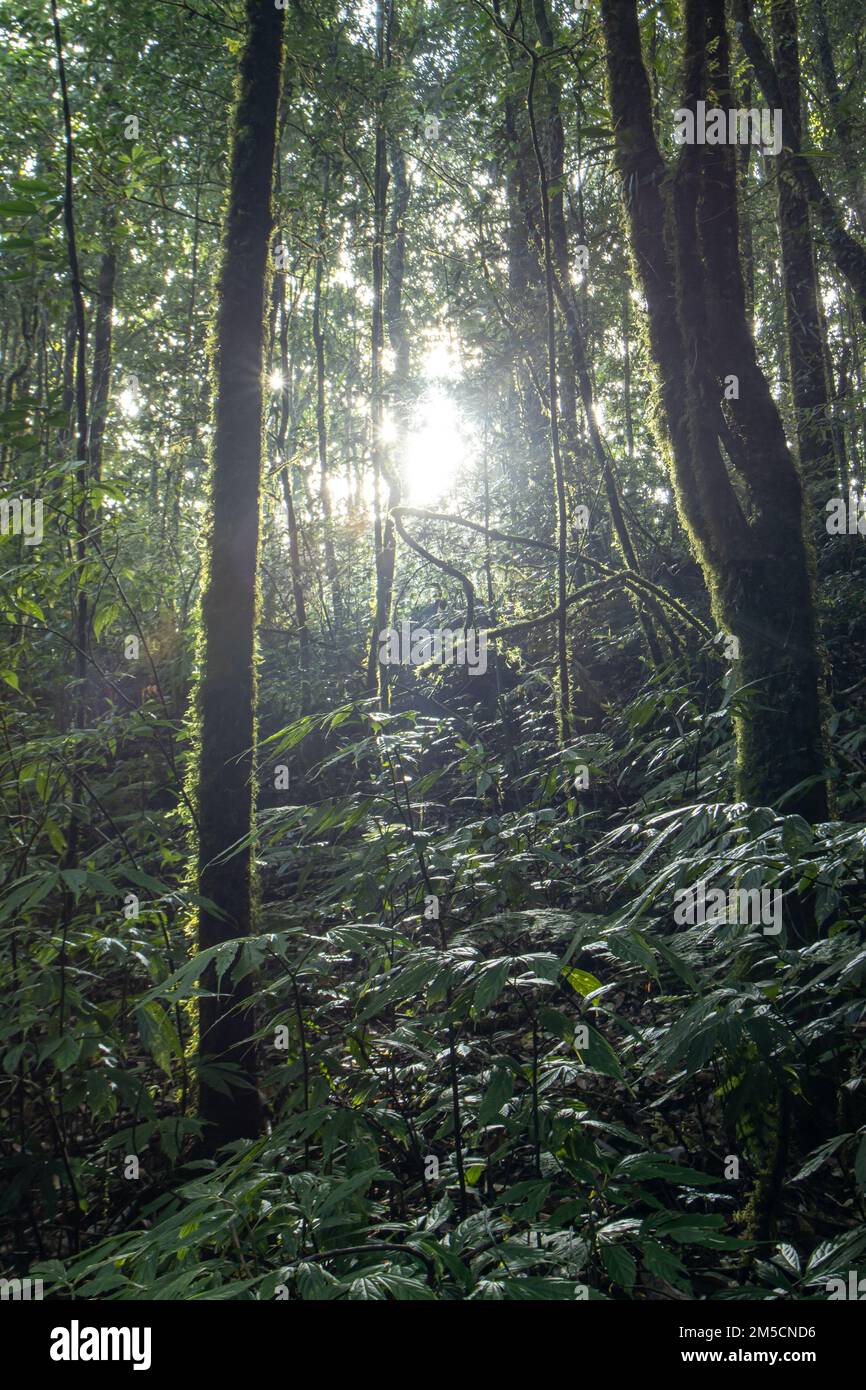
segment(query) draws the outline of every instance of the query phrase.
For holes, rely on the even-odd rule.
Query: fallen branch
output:
[[[553,554],[557,554],[557,547],[553,544],[532,538],[513,534],[486,527],[482,524],[448,513],[436,512],[424,509],[399,506],[392,509],[392,515],[411,516],[421,519],[434,520],[459,525],[472,530],[491,539],[517,545],[527,545]]]
[[[474,624],[476,598],[474,588],[471,581],[463,571],[436,556],[409,535],[402,523],[400,513],[408,509],[396,507],[390,511],[396,532],[406,544],[423,558],[448,575],[459,580],[466,594],[467,606],[465,625],[467,629],[472,628]]]
[[[604,576],[621,582],[638,594],[650,595],[660,604],[670,609],[687,625],[693,628],[703,640],[712,641],[713,632],[679,600],[644,576],[631,569],[612,569],[604,563],[582,554],[581,561]],[[412,516],[420,519],[440,521],[460,526],[504,543],[529,546],[552,554],[556,554],[556,547],[550,543],[528,537],[500,531],[454,514],[437,512],[425,509],[400,506],[391,510],[397,525],[401,516]],[[400,533],[410,546],[439,567],[458,578],[471,589],[471,583],[462,572],[435,557],[414,541],[401,528]],[[532,625],[553,620],[558,614],[558,608],[529,621]],[[488,631],[489,637],[498,634],[502,629]],[[580,589],[568,602],[584,591]]]

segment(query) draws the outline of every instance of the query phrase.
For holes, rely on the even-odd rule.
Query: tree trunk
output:
[[[747,318],[750,331],[754,333],[755,289],[755,259],[751,212],[745,199],[752,157],[752,147],[749,142],[738,148],[737,160],[740,189],[744,196],[741,200],[740,229],[740,251],[743,271]],[[739,106],[748,110],[751,106],[751,83],[747,80],[743,85]]]
[[[314,281],[313,316],[313,334],[316,364],[316,414],[320,485],[320,497],[324,537],[325,568],[331,595],[334,626],[338,631],[342,624],[342,603],[333,532],[333,524],[328,471],[328,439],[327,432],[325,343],[322,315],[325,243],[330,185],[330,162],[326,160],[317,241],[317,251]]]
[[[269,243],[272,226],[272,187],[282,56],[283,13],[269,0],[246,0],[246,22],[231,143],[231,180],[217,293],[217,318],[213,367],[214,417],[208,569],[203,588],[201,670],[199,690],[200,744],[198,791],[199,843],[199,893],[213,902],[220,915],[203,908],[199,912],[199,947],[203,950],[251,932],[254,903],[254,853],[251,843],[232,854],[232,847],[251,838],[254,822],[255,693],[255,642],[263,420],[263,366]],[[250,977],[235,985],[226,974],[219,985],[213,964],[203,972],[199,1019],[200,1090],[199,1113],[206,1126],[204,1144],[210,1151],[231,1140],[256,1137],[260,1123],[250,1019],[245,1007],[251,991]],[[211,1084],[206,1069],[214,1063],[233,1066],[228,1088]]]
[[[509,300],[514,331],[512,349],[517,416],[525,441],[523,449],[528,457],[528,465],[514,479],[516,492],[522,492],[527,485],[527,474],[540,481],[549,465],[548,427],[540,392],[544,358],[544,343],[539,329],[544,317],[544,291],[538,256],[532,243],[532,228],[539,228],[541,213],[537,192],[537,173],[530,136],[518,107],[518,99],[508,85],[504,98],[504,133],[507,146],[505,158],[505,188],[508,219],[507,238]],[[514,74],[525,60],[521,49],[517,55],[510,43],[505,46],[510,69]],[[493,9],[500,26],[506,29],[499,0],[493,0]]]
[[[389,215],[388,238],[389,243],[383,299],[384,322],[394,359],[394,367],[389,386],[390,415],[395,430],[390,465],[385,471],[387,486],[387,503],[389,513],[400,504],[402,495],[401,480],[408,434],[408,400],[410,357],[410,343],[403,300],[406,245],[406,218],[410,194],[404,154],[398,140],[392,136],[389,140],[389,165],[393,196]],[[386,525],[382,577],[384,622],[390,624],[393,605],[396,561],[396,536],[388,519]]]
[[[817,280],[811,232],[809,201],[791,166],[790,156],[783,150],[778,158],[777,175],[778,211],[785,307],[786,335],[791,388],[801,469],[807,488],[813,489],[819,524],[823,524],[823,501],[838,490],[835,485],[836,461],[831,428]],[[773,0],[771,11],[775,62],[781,88],[795,124],[793,134],[798,147],[802,140],[801,120],[800,61],[795,0]]]
[[[384,413],[384,300],[387,197],[389,179],[386,130],[381,105],[377,113],[375,137],[374,204],[374,230],[372,268],[373,296],[371,346],[371,416],[375,501],[374,535],[376,568],[375,583],[375,617],[367,661],[367,684],[369,692],[388,702],[388,671],[379,661],[379,635],[390,623],[396,555],[396,533],[390,509],[399,503],[399,490],[389,468],[383,435]],[[377,61],[382,72],[390,66],[390,37],[394,21],[394,0],[377,0]],[[387,502],[383,494],[383,483],[387,488]]]
[[[548,178],[533,100],[539,69],[539,58],[533,52],[527,102],[533,147],[537,164],[542,216],[542,244],[545,282],[548,374],[547,389],[550,446],[557,522],[557,709],[559,738],[563,746],[569,740],[573,725],[567,637],[568,614],[566,605],[568,584],[567,567],[568,520],[564,473],[560,445],[557,371],[554,272],[550,201],[548,194]]]
[[[659,370],[668,459],[680,513],[704,572],[718,624],[740,647],[734,670],[740,694],[735,715],[737,796],[752,803],[776,804],[796,786],[785,807],[817,820],[827,816],[826,747],[822,715],[823,683],[814,601],[811,561],[804,533],[802,489],[772,395],[760,369],[748,323],[739,254],[735,156],[732,146],[684,145],[673,181],[658,150],[652,124],[650,87],[643,61],[635,0],[601,0],[618,166],[623,180],[633,257],[648,307],[651,348]],[[681,105],[693,109],[698,98],[725,108],[731,100],[723,0],[685,0],[685,92]],[[726,375],[739,375],[739,399],[721,403]]]
[[[292,474],[297,432],[296,420],[292,418],[291,447],[287,446],[291,406],[294,365],[294,334],[292,354],[289,350],[289,317],[286,304],[284,281],[280,278],[278,289],[278,304],[280,319],[280,333],[279,337],[281,385],[279,426],[276,442],[276,452],[286,510],[291,579],[299,646],[300,710],[301,715],[308,713],[310,703],[311,647],[300,555],[299,529],[294,499]]]
[[[93,350],[88,453],[88,468],[91,481],[99,484],[102,474],[102,452],[109,401],[112,365],[112,322],[114,305],[116,274],[116,253],[112,243],[114,218],[110,215],[106,219],[106,233],[109,243],[101,258],[98,288],[98,300],[94,324],[94,346]]]

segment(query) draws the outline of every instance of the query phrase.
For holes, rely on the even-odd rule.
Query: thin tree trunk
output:
[[[306,600],[301,569],[299,534],[291,477],[292,459],[294,452],[294,428],[291,448],[287,457],[287,438],[290,410],[290,401],[294,363],[289,354],[288,335],[289,324],[285,298],[284,282],[281,277],[279,285],[281,389],[280,420],[277,441],[277,449],[284,500],[286,508],[289,543],[291,580],[298,632],[300,676],[300,707],[302,715],[308,711],[311,664],[310,636],[306,608]]]
[[[634,461],[634,439],[631,370],[630,323],[630,296],[628,283],[623,291],[622,312],[622,330],[624,349],[623,386],[623,400],[626,430],[627,454],[630,466]]]
[[[809,201],[792,169],[790,157],[783,149],[777,163],[778,212],[785,308],[786,336],[791,389],[802,474],[806,485],[814,491],[817,519],[823,525],[823,511],[818,513],[819,502],[835,491],[836,460],[831,429],[817,278],[811,234]],[[771,11],[775,62],[782,92],[795,125],[793,135],[798,146],[802,143],[799,46],[795,0],[773,0]]]
[[[531,72],[527,103],[533,147],[537,163],[542,215],[542,229],[546,303],[548,378],[547,386],[551,458],[552,462],[557,524],[557,657],[558,727],[561,744],[567,743],[573,728],[567,635],[567,568],[568,514],[560,444],[557,378],[556,329],[553,256],[550,207],[547,176],[533,101],[539,68],[539,58],[533,53],[531,57]]]
[[[754,243],[751,212],[744,196],[740,200],[740,253],[742,261],[747,318],[750,330],[754,333],[755,289],[755,272]],[[743,196],[747,192],[752,156],[752,148],[749,142],[738,148],[737,159],[739,188]],[[741,105],[743,109],[749,109],[751,105],[751,83],[745,80],[743,87]]]
[[[332,513],[328,472],[328,439],[327,430],[325,341],[322,318],[325,243],[330,187],[330,162],[326,159],[325,164],[323,192],[317,236],[317,251],[314,281],[313,312],[313,332],[316,366],[316,414],[320,485],[320,497],[324,537],[325,569],[331,596],[334,626],[339,630],[342,620],[342,601],[334,542]]]
[[[383,432],[384,416],[384,373],[383,369],[385,250],[388,182],[387,136],[381,102],[377,111],[375,137],[374,204],[374,233],[372,267],[373,294],[371,348],[371,416],[375,506],[374,529],[376,571],[375,578],[375,616],[367,662],[367,688],[387,703],[388,689],[388,670],[379,661],[380,634],[390,623],[396,553],[396,533],[390,510],[396,489],[388,464]],[[390,65],[390,33],[394,18],[394,0],[377,0],[377,62],[382,72]],[[383,485],[387,486],[387,503],[383,495]]]
[[[394,440],[387,477],[387,496],[389,513],[401,503],[401,480],[408,434],[408,404],[407,397],[410,363],[410,344],[403,301],[406,242],[406,221],[410,192],[404,155],[398,140],[393,136],[389,138],[390,159],[390,180],[393,193],[389,216],[387,270],[383,296],[383,312],[389,343],[394,355],[394,367],[389,385],[390,412],[394,427]],[[384,589],[384,606],[389,622],[393,601],[396,560],[396,537],[395,543],[385,547],[383,583]]]
[[[76,488],[78,495],[76,506],[76,560],[78,569],[75,624],[76,638],[75,674],[78,686],[76,723],[82,729],[86,722],[85,682],[87,671],[88,603],[82,576],[87,556],[88,500],[88,398],[86,374],[87,344],[86,319],[78,252],[73,193],[73,170],[74,154],[71,112],[68,93],[60,23],[57,10],[56,0],[52,0],[52,14],[64,117],[65,139],[65,173],[64,218],[75,324],[75,354],[74,387],[76,430]]]
[[[88,401],[86,373],[87,329],[77,242],[74,196],[74,150],[71,109],[68,90],[61,29],[56,0],[51,0],[52,19],[63,112],[65,157],[64,220],[75,326],[74,346],[75,350],[74,387],[76,462],[75,485],[77,496],[75,511],[76,537],[76,589],[74,618],[76,695],[74,722],[80,732],[87,725],[87,693],[86,689],[89,612],[84,573],[88,554],[87,539],[88,520],[87,477]],[[68,889],[63,892],[61,904],[59,970],[58,1033],[62,1035],[66,1026],[68,938],[75,910],[75,897]],[[62,868],[68,871],[77,867],[80,854],[81,822],[79,806],[73,805],[70,811]],[[78,1249],[81,1207],[72,1170],[67,1166],[72,1198],[72,1250]],[[62,1150],[66,1151],[65,1085],[61,1076],[58,1084],[57,1121]],[[73,768],[72,779],[75,790],[79,792],[80,780],[77,771]]]
[[[544,344],[539,329],[544,314],[543,283],[538,257],[534,252],[530,232],[540,221],[540,208],[536,194],[537,174],[531,140],[518,110],[517,96],[508,88],[504,97],[504,132],[509,151],[506,161],[506,202],[508,214],[507,240],[509,298],[513,323],[513,362],[515,411],[524,436],[529,467],[513,478],[515,492],[520,494],[527,486],[527,474],[540,478],[549,466],[548,429],[540,393],[536,383],[540,381]],[[513,31],[503,21],[500,0],[493,0],[493,9],[501,30],[510,35]],[[510,42],[506,50],[511,73],[519,68]]]
[[[272,188],[282,56],[283,13],[269,0],[248,0],[231,145],[231,181],[218,286],[214,366],[214,425],[208,570],[203,588],[201,672],[198,700],[200,715],[198,884],[200,894],[213,902],[217,910],[199,909],[199,946],[202,951],[252,931],[255,889],[253,848],[255,729],[255,644],[263,419],[263,367],[269,243],[272,226]],[[200,1115],[206,1126],[204,1144],[210,1151],[234,1139],[255,1137],[259,1129],[259,1106],[248,1003],[252,978],[235,983],[210,965],[203,973],[199,1013]],[[206,1067],[215,1063],[233,1066],[228,1087],[211,1084]]]
[[[88,459],[89,476],[93,483],[100,483],[102,475],[102,453],[109,402],[112,367],[112,334],[117,262],[116,252],[112,243],[114,220],[112,214],[105,218],[105,232],[109,243],[101,258],[98,286],[98,298],[94,323],[94,344],[93,348]]]

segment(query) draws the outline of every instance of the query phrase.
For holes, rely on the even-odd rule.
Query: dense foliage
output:
[[[730,81],[742,105],[767,105],[749,32],[780,73],[798,25],[803,152],[737,152],[737,198],[749,331],[806,494],[804,555],[814,591],[824,764],[780,795],[796,734],[721,623],[731,599],[683,499],[668,392],[701,395],[687,369],[671,384],[648,329],[634,204],[649,195],[625,180],[611,103],[617,76],[604,36],[630,0],[290,0],[287,13],[266,311],[257,674],[256,814],[246,836],[224,846],[229,865],[253,856],[258,876],[250,928],[200,950],[196,920],[219,909],[196,876],[203,630],[199,595],[211,561],[216,332],[235,75],[255,3],[82,0],[1,2],[1,497],[42,500],[41,541],[5,516],[0,540],[2,867],[0,887],[0,1273],[43,1275],[52,1296],[118,1299],[819,1299],[866,1260],[866,1103],[863,1093],[866,821],[864,536],[827,526],[827,503],[857,493],[866,463],[865,299],[814,193],[806,207],[826,398],[803,405],[780,184],[808,160],[838,226],[865,258],[864,17],[855,0],[734,5]],[[658,146],[672,169],[687,7],[663,0],[638,8]],[[377,662],[379,622],[460,630],[467,607],[487,641],[485,669]],[[779,922],[678,919],[678,894],[697,885],[782,895]],[[255,1068],[209,1055],[197,1036],[196,1001],[227,991],[255,1044]],[[212,1147],[198,1102],[202,1083],[213,1093],[259,1092],[261,1133]],[[756,796],[748,730],[776,727],[765,792]],[[735,478],[743,511],[777,523]],[[726,476],[737,471],[737,421],[728,416],[730,446]],[[768,603],[763,643],[772,648],[778,609]]]

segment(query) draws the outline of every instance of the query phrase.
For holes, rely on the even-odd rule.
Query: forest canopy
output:
[[[47,1298],[71,1300],[824,1301],[866,1297],[866,1099],[863,1092],[866,802],[866,14],[848,0],[0,0],[0,627],[0,1273],[4,1299],[37,1279]]]

